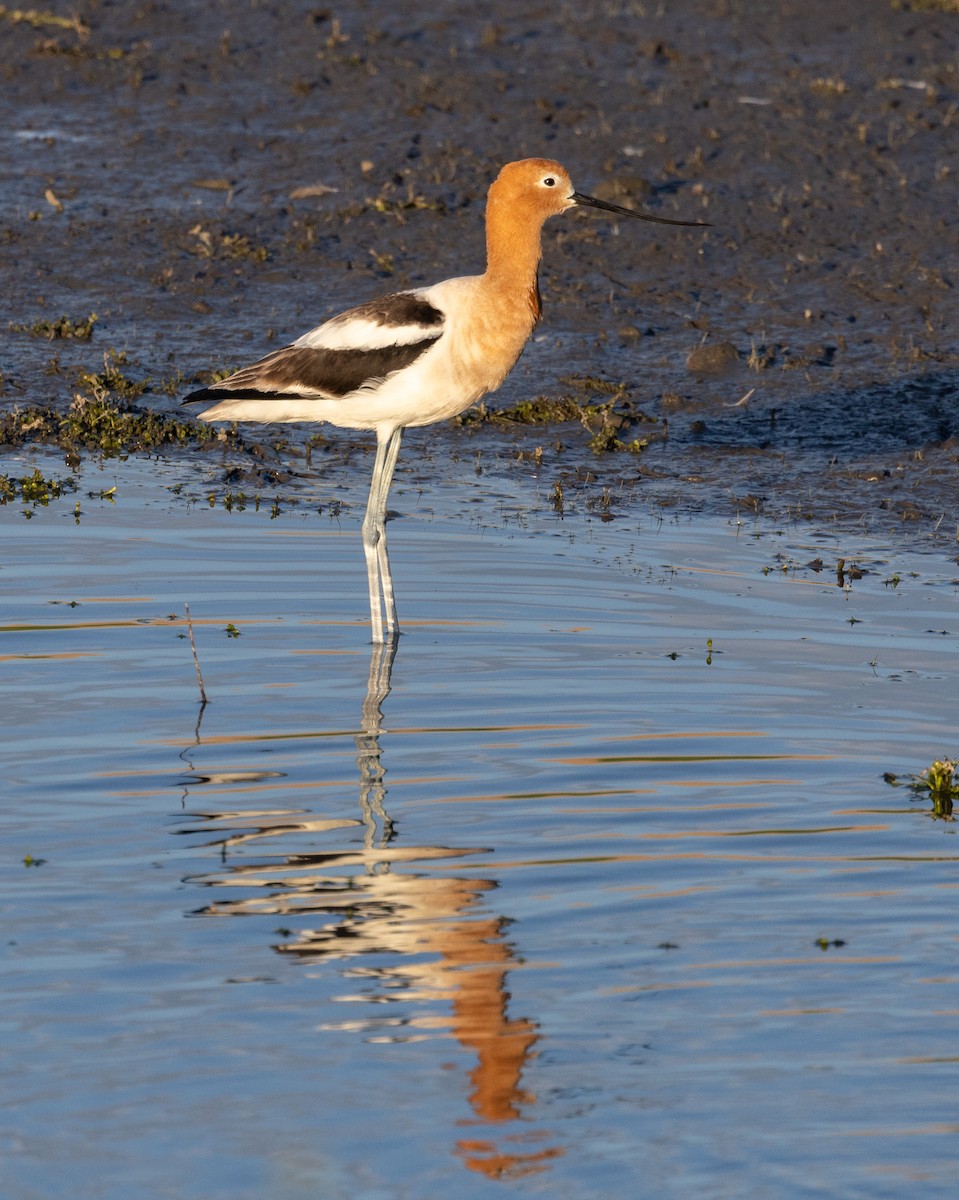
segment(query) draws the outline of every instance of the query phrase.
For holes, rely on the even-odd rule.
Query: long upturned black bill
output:
[[[699,221],[687,221],[671,219],[625,208],[617,205],[576,192],[574,192],[571,198],[579,206],[591,207],[620,215],[656,223],[679,226],[711,227],[710,223]]]

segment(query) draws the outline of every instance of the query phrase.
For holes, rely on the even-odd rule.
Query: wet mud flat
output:
[[[379,293],[481,269],[484,192],[502,161],[531,154],[560,158],[580,188],[666,216],[711,220],[710,231],[623,227],[595,213],[569,215],[546,226],[542,278],[546,317],[510,381],[490,402],[491,411],[539,400],[613,404],[614,427],[599,458],[576,428],[545,421],[530,438],[550,481],[565,486],[579,475],[634,481],[648,498],[672,505],[793,513],[956,529],[957,293],[949,247],[956,244],[959,19],[948,3],[814,3],[673,5],[615,3],[492,6],[480,21],[466,4],[358,4],[342,14],[308,5],[189,5],[178,18],[163,4],[63,6],[0,17],[4,114],[0,179],[0,368],[4,406],[69,405],[80,373],[102,372],[104,353],[124,354],[124,373],[148,385],[148,404],[171,410],[181,386],[263,354],[345,307]],[[87,341],[68,335],[96,313]],[[280,443],[301,447],[305,433],[288,430]],[[613,452],[641,442],[646,452]]]

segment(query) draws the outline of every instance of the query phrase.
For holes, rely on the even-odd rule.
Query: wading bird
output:
[[[398,624],[385,532],[388,494],[404,429],[451,418],[500,386],[519,357],[541,314],[538,274],[542,226],[548,218],[575,207],[592,207],[622,216],[671,225],[703,225],[629,210],[576,192],[566,170],[556,161],[533,158],[506,164],[489,189],[486,216],[487,265],[483,275],[461,277],[375,299],[332,318],[288,346],[185,398],[184,404],[206,404],[199,416],[206,421],[327,422],[340,427],[376,431],[377,445],[368,504],[362,530],[369,582],[372,640],[378,644],[396,637]]]

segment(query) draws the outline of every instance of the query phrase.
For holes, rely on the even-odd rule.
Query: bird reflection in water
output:
[[[350,965],[343,973],[361,983],[362,994],[342,998],[372,1003],[403,1002],[411,1015],[340,1022],[322,1028],[359,1031],[374,1041],[401,1042],[448,1034],[474,1057],[469,1098],[479,1136],[461,1139],[455,1149],[466,1167],[492,1178],[514,1178],[545,1169],[561,1151],[558,1147],[530,1148],[528,1133],[485,1138],[480,1129],[528,1117],[536,1098],[522,1088],[522,1074],[539,1035],[534,1021],[508,1016],[507,972],[515,964],[514,949],[505,937],[508,919],[482,912],[483,895],[497,886],[495,880],[436,875],[404,869],[414,864],[484,853],[483,849],[402,845],[386,808],[382,706],[389,693],[397,639],[373,645],[367,690],[355,739],[360,817],[318,818],[305,811],[280,810],[192,812],[183,834],[216,833],[207,845],[219,848],[223,869],[189,881],[204,888],[244,888],[245,897],[215,901],[196,911],[200,916],[263,915],[300,918],[323,913],[334,919],[315,927],[284,930],[288,938],[274,947],[279,954],[310,964],[374,954],[391,956],[389,965]],[[350,842],[323,852],[288,852],[255,861],[231,862],[232,850],[282,836],[302,841],[303,835],[344,836],[349,830]],[[252,772],[192,774],[184,786],[252,784]],[[438,1002],[450,1006],[444,1015],[426,1010]]]

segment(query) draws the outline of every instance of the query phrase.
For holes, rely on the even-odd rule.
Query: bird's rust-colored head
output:
[[[628,217],[662,224],[686,226],[706,226],[705,222],[676,220],[625,208],[575,191],[569,174],[559,162],[543,158],[531,158],[505,164],[490,189],[489,202],[492,210],[502,207],[541,225],[548,218],[574,207],[590,207]]]
[[[568,173],[562,165],[552,160],[541,158],[531,158],[505,164],[490,189],[489,198],[491,206],[499,205],[522,213],[529,218],[538,219],[540,223],[574,205],[574,189]]]
[[[519,294],[525,296],[531,330],[541,312],[537,274],[541,253],[541,229],[547,219],[575,207],[591,207],[611,212],[617,215],[672,225],[699,225],[704,223],[677,221],[628,209],[576,192],[566,169],[558,162],[543,158],[531,158],[506,164],[490,187],[486,215],[487,255],[486,281],[499,288],[503,304]]]

